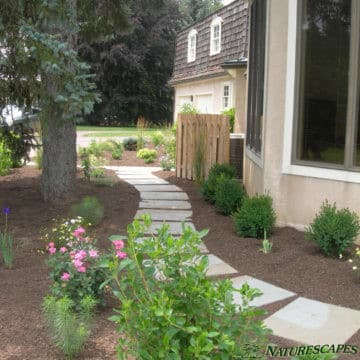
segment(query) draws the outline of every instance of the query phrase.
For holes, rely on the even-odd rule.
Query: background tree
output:
[[[92,112],[93,104],[100,99],[94,91],[95,85],[89,72],[89,66],[78,58],[78,45],[81,39],[96,41],[108,35],[112,35],[128,26],[128,0],[104,0],[97,2],[89,0],[15,0],[11,1],[0,0],[0,108],[8,103],[29,106],[35,102],[39,103],[42,109],[41,116],[43,151],[42,191],[44,199],[52,201],[69,196],[73,188],[76,174],[76,121],[83,115]]]
[[[180,27],[182,19],[177,1],[173,0],[158,2],[143,0],[133,0],[131,7],[132,15],[131,20],[133,29],[130,33],[122,34],[99,44],[82,44],[80,52],[86,62],[90,63],[96,76],[96,83],[103,101],[95,106],[95,111],[88,117],[88,121],[93,124],[118,125],[134,124],[139,116],[143,116],[154,123],[163,123],[171,121],[173,96],[171,87],[167,84],[173,69],[176,34]]]
[[[186,26],[190,25],[193,23],[202,19],[213,12],[217,10],[223,6],[222,0],[180,0],[180,9],[182,13],[183,19],[183,25]]]

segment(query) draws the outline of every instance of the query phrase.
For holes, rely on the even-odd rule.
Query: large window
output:
[[[263,103],[264,91],[265,41],[266,43],[266,0],[253,0],[250,10],[251,23],[250,21],[250,38],[249,61],[248,84],[248,103],[247,126],[247,147],[260,156],[261,152],[262,140]]]
[[[221,28],[222,20],[220,17],[216,17],[212,22],[211,25],[211,29],[210,34],[211,32],[210,41],[210,55],[220,54],[221,50]]]
[[[359,55],[360,23],[359,19],[360,1],[356,0],[301,0],[300,16],[298,69],[299,73],[298,82],[298,102],[296,107],[297,125],[295,129],[295,139],[293,153],[293,162],[306,165],[347,169],[356,169],[360,164],[359,95]]]
[[[197,31],[194,29],[193,29],[189,32],[188,39],[188,62],[192,62],[196,60],[196,45]]]

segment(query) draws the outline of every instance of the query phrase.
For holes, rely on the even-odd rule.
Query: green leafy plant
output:
[[[4,176],[9,174],[12,166],[12,155],[10,149],[9,149],[6,147],[4,142],[0,140],[0,176]]]
[[[54,341],[55,346],[61,350],[68,359],[72,359],[82,351],[87,340],[90,336],[94,313],[96,306],[96,300],[86,295],[81,301],[81,307],[80,311],[76,311],[74,301],[67,297],[58,298],[51,296],[47,296],[44,300],[42,306],[43,313],[46,319]]]
[[[80,148],[79,150],[80,162],[81,160],[80,165],[82,169],[84,176],[88,181],[90,181],[91,169],[90,155],[89,151],[85,148]]]
[[[332,256],[337,257],[349,248],[354,242],[360,231],[360,224],[358,215],[346,208],[338,210],[335,203],[330,205],[326,200],[322,205],[320,211],[306,230],[306,238],[318,244],[322,252],[327,256]]]
[[[229,215],[240,208],[243,200],[246,195],[246,193],[243,187],[238,180],[234,179],[230,179],[223,175],[221,175],[218,178],[215,193],[215,207],[220,214]]]
[[[256,350],[248,352],[243,345],[248,344],[260,348],[266,344],[269,331],[257,317],[264,315],[264,310],[249,306],[249,302],[261,294],[257,289],[251,289],[246,283],[239,291],[243,300],[241,305],[236,305],[233,300],[234,289],[230,280],[211,280],[206,275],[208,267],[208,257],[200,253],[199,246],[207,231],[197,232],[185,226],[180,237],[174,238],[166,224],[158,230],[156,235],[141,242],[151,223],[149,216],[143,216],[128,226],[127,246],[123,248],[122,240],[113,240],[116,254],[104,264],[111,272],[111,276],[103,285],[109,284],[113,289],[114,294],[120,301],[121,307],[111,319],[117,323],[119,332],[122,336],[119,340],[119,359],[126,359],[129,354],[139,359],[221,359],[250,358],[260,353]]]
[[[92,224],[90,225],[95,225],[99,224],[102,219],[104,215],[104,210],[98,199],[95,197],[87,196],[82,199],[81,202],[72,206],[71,209],[72,216],[76,217],[79,216],[83,218],[85,222]]]
[[[146,162],[144,163],[151,163],[155,161],[157,157],[158,154],[156,150],[155,149],[151,149],[146,148],[138,150],[137,154],[137,158],[142,159]]]
[[[272,206],[272,198],[268,195],[257,195],[248,198],[244,198],[241,209],[234,213],[233,217],[237,233],[243,237],[248,237],[261,238],[263,235],[265,230],[267,234],[271,234],[275,225],[276,216]]]
[[[49,242],[46,247],[49,255],[47,260],[47,264],[50,269],[50,278],[52,281],[50,288],[52,295],[60,298],[65,296],[74,301],[74,305],[76,309],[81,309],[81,300],[86,296],[90,296],[95,299],[100,303],[103,303],[104,297],[104,290],[99,287],[105,281],[107,274],[106,270],[101,266],[102,258],[100,253],[96,245],[96,241],[86,234],[86,230],[80,226],[74,230],[72,234],[67,239],[66,243],[62,246],[58,246],[53,242]]]
[[[235,108],[230,108],[228,109],[223,111],[222,114],[224,115],[228,115],[229,117],[229,121],[230,131],[232,134],[234,130],[235,116]]]
[[[199,114],[199,112],[198,110],[193,104],[189,103],[185,103],[181,106],[180,110],[180,114],[188,114],[192,115]]]
[[[153,144],[155,147],[159,147],[163,145],[165,145],[166,139],[166,138],[163,132],[161,131],[157,131],[151,134],[151,140]]]
[[[123,140],[123,143],[125,150],[132,151],[136,151],[137,149],[137,138],[135,137],[128,137]]]
[[[6,267],[10,269],[12,268],[13,264],[14,255],[13,238],[12,234],[8,232],[8,217],[10,213],[10,208],[6,206],[3,210],[3,211],[5,215],[5,226],[3,232],[0,232],[0,251],[2,255],[3,261]]]
[[[265,228],[264,230],[264,238],[262,242],[262,247],[261,251],[265,254],[267,254],[271,252],[273,244],[267,239],[267,234]]]
[[[174,163],[170,158],[168,155],[162,155],[164,156],[160,157],[160,164],[161,168],[165,171],[169,171],[173,169],[175,165]]]
[[[121,148],[117,148],[112,151],[111,155],[113,159],[118,160],[122,158],[123,149]]]
[[[232,179],[236,178],[236,170],[234,167],[227,164],[214,164],[212,168],[210,169],[208,179],[203,182],[201,188],[201,192],[205,200],[211,203],[215,203],[215,196],[217,184],[220,178],[225,178]]]

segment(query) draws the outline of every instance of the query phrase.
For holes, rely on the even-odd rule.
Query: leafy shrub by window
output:
[[[217,183],[215,195],[215,207],[220,214],[229,215],[241,207],[243,199],[246,194],[244,189],[241,185],[238,180],[234,179],[229,179],[221,175]]]
[[[76,217],[79,216],[83,218],[85,222],[89,223],[92,225],[97,225],[102,219],[104,215],[104,210],[98,199],[95,197],[88,196],[83,198],[81,202],[72,206],[71,209],[72,216]]]
[[[47,296],[44,300],[42,306],[42,310],[47,322],[55,344],[66,356],[68,359],[72,359],[81,352],[90,334],[90,330],[96,305],[96,301],[88,296],[84,297],[81,302],[81,311],[75,311],[74,306],[74,302],[69,298],[65,297],[58,299],[52,296]]]
[[[270,235],[275,225],[276,216],[272,206],[272,198],[268,195],[257,195],[248,198],[244,198],[241,209],[234,213],[233,217],[237,233],[243,237],[263,238],[265,229],[265,232]]]
[[[12,166],[12,155],[10,150],[6,147],[4,142],[2,141],[0,141],[0,176],[4,176],[9,174]]]
[[[220,177],[231,179],[236,178],[236,170],[234,167],[227,164],[216,164],[209,170],[209,175],[207,180],[202,183],[201,192],[206,201],[213,203],[215,202],[215,196],[216,188],[218,181]]]
[[[158,154],[156,150],[155,149],[151,149],[145,148],[144,149],[140,149],[137,153],[137,158],[142,159],[146,162],[144,163],[151,163],[155,161],[157,157]]]
[[[137,149],[137,145],[138,139],[135,137],[128,137],[123,140],[123,143],[125,150],[132,151],[136,151]]]
[[[256,289],[251,289],[247,283],[239,291],[243,300],[243,306],[236,305],[233,300],[233,286],[229,279],[215,280],[207,278],[208,257],[200,253],[199,246],[207,231],[197,232],[189,227],[184,227],[182,235],[176,238],[172,236],[168,225],[164,225],[153,238],[145,239],[143,243],[138,241],[152,224],[148,215],[128,225],[128,242],[124,250],[128,257],[114,255],[107,266],[112,275],[107,282],[112,288],[121,305],[121,309],[111,319],[116,322],[121,339],[119,341],[119,358],[124,359],[131,354],[137,359],[249,359],[260,355],[258,350],[266,345],[268,331],[258,317],[264,315],[264,310],[249,306],[249,302],[261,293]],[[248,345],[245,350],[244,344]]]
[[[324,254],[328,256],[338,256],[345,251],[352,245],[359,233],[360,229],[359,216],[354,212],[352,212],[348,209],[337,209],[335,203],[331,205],[326,200],[322,205],[320,211],[315,218],[306,231],[306,238],[317,243]]]
[[[224,115],[228,115],[229,117],[230,127],[230,131],[232,134],[234,130],[235,116],[235,108],[232,108],[225,110],[221,113]]]

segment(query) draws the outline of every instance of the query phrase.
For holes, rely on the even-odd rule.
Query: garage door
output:
[[[213,113],[213,105],[212,96],[211,94],[207,94],[205,95],[198,95],[194,97],[195,106],[199,111],[201,113],[209,114]]]

